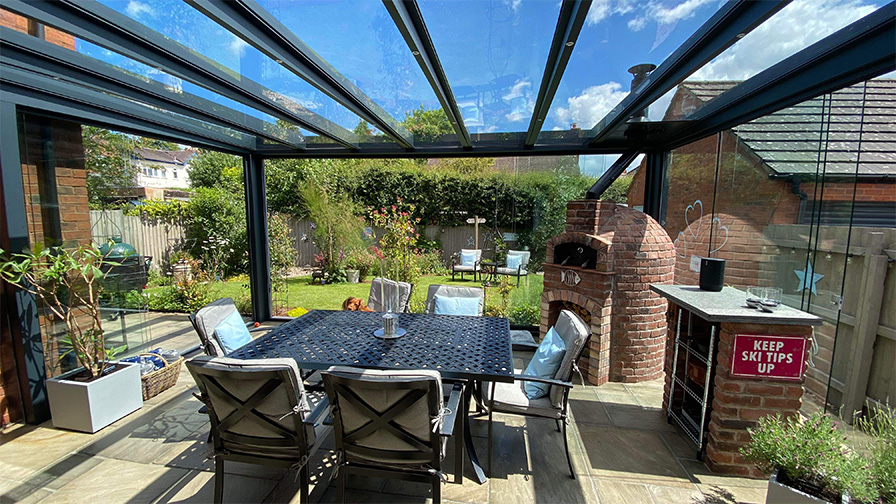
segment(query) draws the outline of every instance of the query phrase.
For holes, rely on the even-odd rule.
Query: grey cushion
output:
[[[428,289],[425,311],[428,315],[434,313],[435,303],[435,296],[438,295],[445,297],[454,297],[477,298],[479,299],[477,315],[482,315],[483,311],[484,297],[484,293],[482,288],[474,287],[463,287],[435,284],[431,284]]]
[[[563,381],[571,381],[574,362],[590,335],[590,329],[583,320],[572,312],[567,310],[561,310],[554,328],[566,345],[564,356],[554,378]],[[552,403],[557,407],[561,407],[562,395],[562,387],[551,387],[550,396]]]
[[[289,431],[294,433],[294,422],[288,394],[293,394],[300,408],[299,419],[304,419],[307,413],[322,400],[323,394],[306,394],[300,378],[299,369],[294,359],[282,358],[244,360],[222,357],[199,356],[187,362],[187,367],[199,383],[197,373],[201,374],[204,369],[234,372],[234,379],[216,378],[220,386],[243,402],[247,401],[268,379],[251,380],[251,372],[286,370],[291,382],[287,386],[272,394],[253,409],[263,415],[270,421]],[[231,433],[247,436],[274,437],[273,433],[260,427],[256,422],[244,417],[226,430]],[[222,420],[233,412],[234,408],[224,400],[216,389],[205,390],[218,418]],[[304,425],[306,442],[309,446],[313,444],[317,433],[312,425]],[[229,450],[259,455],[259,450],[249,450],[239,446],[229,446],[225,441],[225,448]],[[268,450],[261,450],[271,457],[291,457],[296,454],[285,451],[278,455],[274,449],[269,455]]]
[[[531,332],[524,330],[511,330],[510,335],[511,343],[526,343],[535,344],[535,340]]]
[[[224,356],[225,353],[222,345],[215,334],[215,328],[226,318],[237,310],[233,300],[229,297],[216,300],[200,309],[192,315],[195,322],[195,326],[204,350],[208,355],[215,356]]]
[[[495,271],[499,274],[506,275],[528,275],[526,269],[518,270],[514,268],[498,267]]]
[[[403,381],[428,381],[434,386],[437,394],[439,411],[443,406],[441,375],[435,370],[380,370],[364,369],[341,366],[333,366],[323,373],[325,384],[329,374],[335,374],[366,382]],[[441,424],[433,425],[426,398],[421,398],[391,420],[418,439],[426,443],[434,429],[440,428]],[[407,394],[407,390],[393,390],[372,388],[348,387],[358,398],[380,411],[385,411]],[[381,429],[356,442],[357,445],[373,449],[415,452],[419,450],[385,429]],[[331,397],[331,404],[338,404],[340,418],[344,431],[351,432],[368,423],[371,417],[365,412],[359,410],[348,402]],[[380,456],[377,461],[392,464],[403,464],[404,460]],[[370,460],[375,459],[368,455],[363,458]]]
[[[401,295],[399,283],[390,279],[382,278],[374,278],[371,283],[367,306],[376,311],[387,311],[390,309],[395,312],[402,312]]]
[[[491,395],[491,387],[495,386],[493,407],[495,412],[517,413],[552,418],[560,418],[562,410],[554,406],[548,397],[543,397],[536,399],[529,399],[526,395],[524,387],[526,381],[520,380],[510,383],[503,383],[483,382],[482,395],[487,405]],[[521,374],[520,370],[515,370],[515,374]]]
[[[398,281],[399,297],[399,312],[409,312],[409,303],[413,289],[413,285],[409,283],[405,282]]]

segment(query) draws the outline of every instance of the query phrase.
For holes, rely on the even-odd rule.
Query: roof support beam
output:
[[[469,133],[465,126],[462,115],[458,107],[453,93],[427,29],[418,5],[415,0],[383,0],[385,6],[428,80],[463,148],[470,149],[472,145]]]
[[[94,0],[64,0],[31,2],[23,0],[3,0],[4,8],[67,32],[148,65],[197,84],[229,98],[286,121],[296,123],[307,129],[332,139],[349,149],[358,150],[356,135],[346,129],[245,77],[237,76],[217,63],[164,36]]]
[[[305,149],[304,139],[299,133],[244,114],[206,99],[185,92],[175,93],[163,84],[151,79],[143,79],[114,66],[84,55],[5,27],[0,27],[0,62],[35,72],[66,78],[75,82],[94,86],[133,100],[143,102],[159,108],[254,135],[300,149]]]
[[[598,199],[625,170],[640,153],[636,150],[629,150],[622,154],[601,176],[586,193],[585,199]]]
[[[715,98],[693,116],[693,125],[670,138],[669,148],[674,148],[818,96],[871,78],[896,69],[896,10],[893,1],[874,12],[756,75]]]
[[[235,131],[232,136],[223,131],[216,131],[217,126],[213,126],[191,119],[159,111],[149,107],[68,82],[6,65],[1,65],[0,70],[0,83],[3,87],[3,91],[16,91],[27,96],[51,96],[90,107],[96,110],[101,110],[114,113],[118,117],[128,117],[136,123],[151,124],[209,141],[226,146],[231,150],[249,151],[257,147],[255,138]]]
[[[399,123],[349,80],[317,54],[278,20],[253,0],[232,0],[224,2],[217,0],[184,0],[189,4],[296,75],[300,77],[394,139],[405,148],[413,149],[413,136]]]
[[[591,145],[597,144],[638,111],[649,105],[749,32],[788,4],[791,0],[775,1],[730,0],[705,23],[683,44],[644,80],[638,88],[634,90],[601,120],[591,131],[593,137],[587,142]]]
[[[544,73],[533,111],[524,146],[530,148],[535,145],[570,57],[591,5],[591,0],[563,0],[551,47],[545,67]]]

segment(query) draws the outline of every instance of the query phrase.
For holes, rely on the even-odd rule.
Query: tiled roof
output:
[[[134,152],[137,157],[149,161],[154,161],[171,164],[185,164],[196,152],[190,149],[182,150],[163,150],[143,148],[136,148]]]
[[[856,171],[857,153],[862,152],[858,172],[862,176],[896,175],[896,80],[877,79],[858,84],[768,115],[733,128],[733,132],[777,174],[808,174],[823,173],[827,175],[853,175]],[[739,83],[724,81],[720,82],[685,82],[680,86],[705,103]]]

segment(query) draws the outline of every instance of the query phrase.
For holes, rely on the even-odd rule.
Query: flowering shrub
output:
[[[752,439],[741,451],[746,459],[755,463],[762,470],[768,472],[779,471],[779,480],[788,485],[827,500],[839,500],[840,495],[847,491],[854,500],[865,502],[876,502],[878,495],[866,459],[843,444],[847,439],[837,427],[837,423],[829,416],[822,413],[816,413],[804,421],[797,415],[785,419],[779,415],[760,418],[757,428],[749,429]]]
[[[299,317],[307,313],[309,311],[303,307],[295,307],[287,312],[287,315],[291,317]]]
[[[416,229],[421,219],[412,216],[415,210],[415,205],[404,204],[401,198],[397,198],[397,203],[388,208],[375,209],[370,211],[370,219],[374,225],[386,229],[383,235],[379,240],[379,244],[375,251],[384,261],[385,275],[392,280],[401,281],[412,283],[419,277],[416,254],[416,241],[420,236]]]
[[[372,251],[364,249],[358,249],[347,254],[344,264],[347,269],[355,269],[359,271],[359,280],[364,281],[375,269],[379,258]]]
[[[881,500],[890,503],[896,502],[896,409],[891,409],[888,405],[875,410],[867,416],[858,418],[855,425],[872,437],[867,450],[871,464],[871,474],[879,491]]]

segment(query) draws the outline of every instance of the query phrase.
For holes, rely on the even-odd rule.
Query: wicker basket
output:
[[[164,367],[141,376],[143,401],[145,401],[174,386],[178,379],[184,358],[180,356],[175,362],[171,363],[159,355],[154,353],[142,353],[141,356],[150,356],[159,358],[164,362]]]

